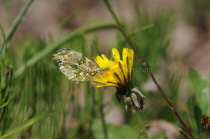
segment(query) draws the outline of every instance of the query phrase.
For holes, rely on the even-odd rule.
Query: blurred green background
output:
[[[151,139],[183,139],[178,129],[183,128],[157,89],[155,85],[147,73],[149,69],[145,69],[135,56],[133,75],[133,84],[146,96],[144,108],[138,113],[126,112],[123,104],[119,103],[115,97],[116,88],[108,87],[101,90],[95,88],[96,84],[89,82],[78,84],[69,80],[60,72],[58,64],[52,60],[52,54],[62,48],[70,48],[82,53],[91,60],[99,54],[104,54],[111,59],[111,48],[118,48],[120,52],[125,47],[130,48],[125,39],[118,30],[112,16],[102,0],[91,0],[87,1],[81,0],[74,1],[70,0],[34,0],[23,19],[14,31],[14,35],[9,37],[14,24],[21,10],[30,0],[18,0],[14,1],[0,0],[0,113],[0,138],[17,139],[128,139],[145,138],[145,130]],[[208,134],[201,130],[202,115],[210,116],[210,80],[210,53],[210,1],[206,0],[197,1],[193,0],[184,1],[166,0],[112,0],[111,5],[130,37],[151,67],[152,72],[183,120],[195,137],[199,139],[204,138],[208,139]]]

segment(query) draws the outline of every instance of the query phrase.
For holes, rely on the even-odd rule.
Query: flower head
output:
[[[122,54],[122,58],[121,58],[118,50],[114,48],[115,49],[112,49],[113,60],[109,60],[105,55],[97,56],[95,59],[96,63],[102,68],[104,68],[109,67],[110,69],[106,71],[98,77],[95,77],[93,81],[94,82],[100,84],[96,87],[113,86],[117,88],[116,96],[119,101],[120,102],[124,102],[127,111],[128,108],[132,108],[134,113],[137,109],[142,109],[143,107],[143,100],[142,98],[144,97],[138,89],[133,86],[132,81],[132,80],[134,53],[133,49],[124,48]]]

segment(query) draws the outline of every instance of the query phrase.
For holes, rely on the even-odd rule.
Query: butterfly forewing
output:
[[[84,56],[80,53],[73,50],[64,48],[52,55],[55,57],[53,59],[57,61],[59,64],[61,72],[68,77],[68,79],[73,81],[80,82],[92,80],[95,76],[97,76],[107,69],[101,68],[100,68],[93,62]]]

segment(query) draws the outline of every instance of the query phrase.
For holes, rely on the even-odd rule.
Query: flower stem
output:
[[[112,8],[110,4],[109,0],[104,0],[105,3],[110,12],[115,20],[119,27],[119,29],[122,34],[125,38],[127,42],[130,46],[135,51],[137,56],[139,60],[142,64],[142,65],[148,69],[151,69],[150,65],[148,64],[141,54],[137,47],[131,40],[123,28],[123,27],[119,21]],[[183,121],[178,113],[175,108],[169,100],[164,92],[158,83],[153,74],[151,70],[147,70],[149,71],[148,73],[152,79],[159,91],[161,93],[165,100],[168,104],[171,109],[174,113],[177,118],[185,129],[190,137],[192,138],[190,139],[194,139],[194,138],[190,131]]]
[[[133,116],[135,116],[135,121],[137,121],[139,129],[140,131],[141,129],[141,133],[140,137],[143,137],[145,139],[149,139],[149,137],[147,133],[143,122],[140,114],[138,113],[137,113]]]

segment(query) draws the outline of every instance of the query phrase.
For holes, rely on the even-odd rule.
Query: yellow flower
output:
[[[110,67],[110,70],[106,72],[103,73],[100,77],[94,78],[94,82],[98,83],[102,83],[102,85],[98,85],[97,87],[110,86],[120,87],[125,86],[125,85],[130,83],[132,74],[133,64],[133,57],[134,53],[132,49],[124,48],[123,51],[123,57],[121,61],[120,56],[120,55],[117,49],[113,48],[115,49],[112,49],[112,53],[114,58],[114,62],[113,60],[109,60],[105,55],[97,56],[95,60],[99,66],[103,68]]]
[[[109,67],[110,69],[106,71],[98,77],[95,77],[93,81],[94,82],[100,84],[96,87],[112,86],[117,88],[116,96],[119,101],[123,101],[125,103],[126,111],[128,107],[132,107],[134,112],[138,109],[142,109],[143,107],[143,100],[142,98],[144,97],[141,93],[137,88],[133,87],[132,80],[134,53],[133,49],[124,48],[122,54],[122,60],[120,57],[119,51],[113,47],[112,52],[112,53],[114,60],[109,60],[105,55],[97,56],[95,59],[96,63],[102,68],[104,68]]]

